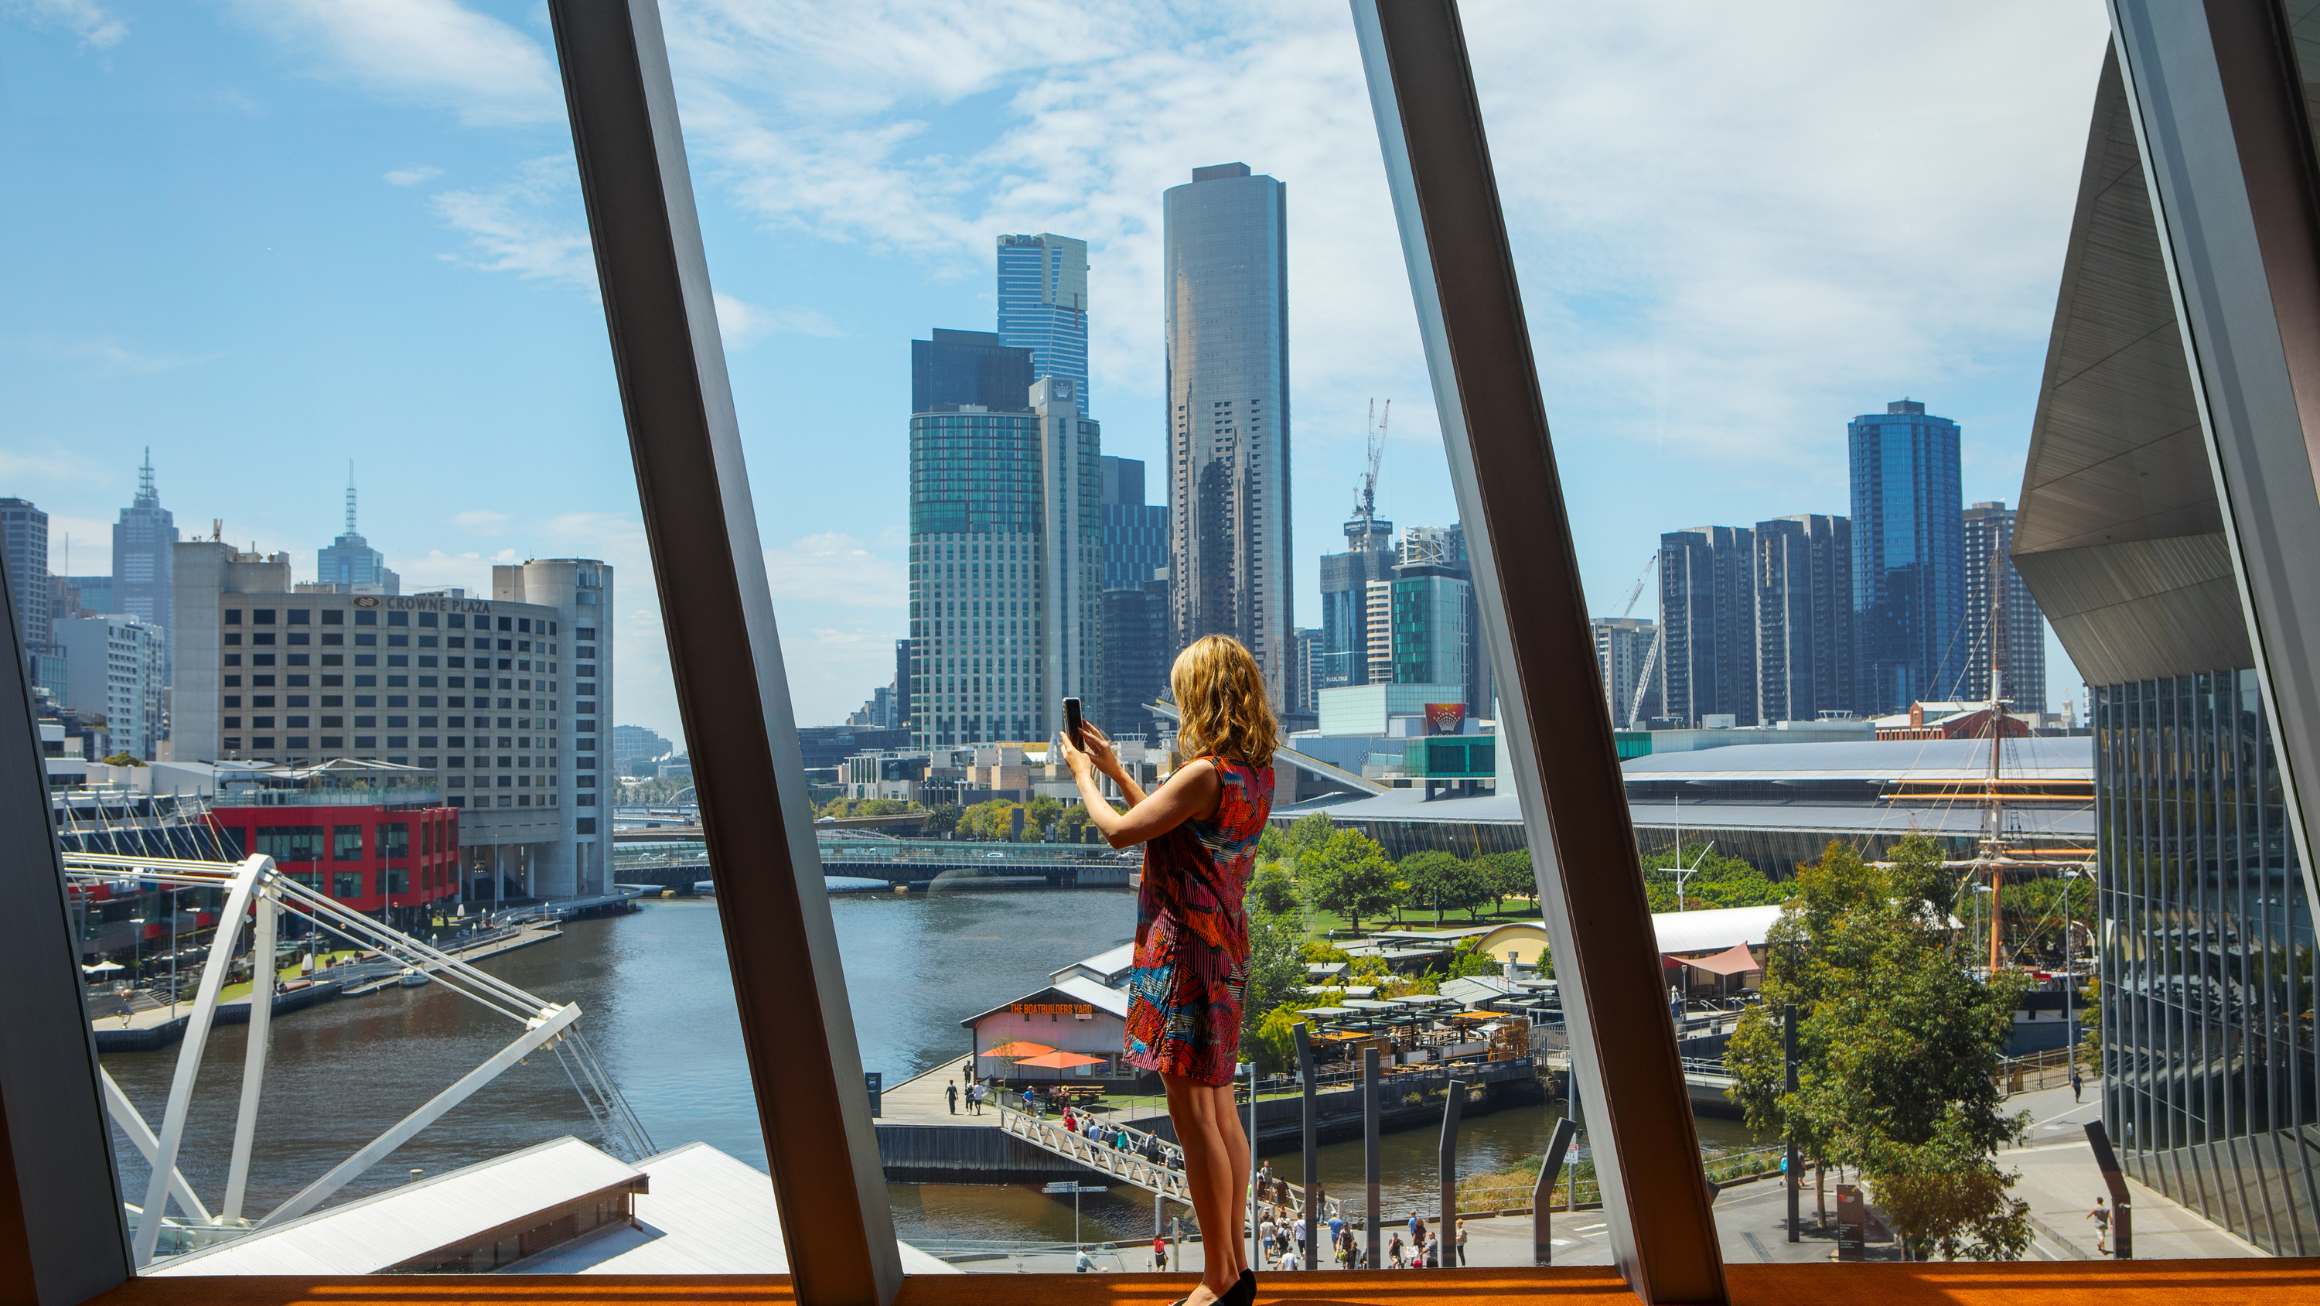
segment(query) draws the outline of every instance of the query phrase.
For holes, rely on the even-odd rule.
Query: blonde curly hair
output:
[[[1178,656],[1171,669],[1171,685],[1181,716],[1176,738],[1178,756],[1185,761],[1217,754],[1259,769],[1269,766],[1280,743],[1278,724],[1268,702],[1262,674],[1251,652],[1230,636],[1209,635],[1195,641]]]

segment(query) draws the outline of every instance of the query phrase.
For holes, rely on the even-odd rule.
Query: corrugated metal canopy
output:
[[[1851,741],[1787,745],[1753,745],[1652,755],[1630,759],[1621,765],[1626,782],[1675,781],[1699,782],[1930,781],[1980,779],[1988,774],[1990,749],[1988,740]],[[2093,768],[2092,739],[2084,736],[2007,739],[1999,744],[2003,774],[2014,779],[2091,781]]]

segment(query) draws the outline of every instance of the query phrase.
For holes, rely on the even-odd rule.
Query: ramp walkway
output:
[[[1191,1204],[1181,1147],[1146,1131],[1099,1122],[1099,1127],[1125,1137],[1126,1150],[1116,1141],[1092,1141],[1086,1134],[1065,1128],[1059,1120],[1037,1118],[1007,1104],[1003,1097],[999,1103],[999,1126],[1003,1131],[1043,1150],[1141,1190],[1187,1205]],[[1303,1216],[1303,1191],[1291,1184],[1288,1206],[1293,1218]],[[1339,1199],[1324,1197],[1325,1216],[1339,1214]]]

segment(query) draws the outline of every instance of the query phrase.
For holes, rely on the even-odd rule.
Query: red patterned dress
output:
[[[1269,816],[1275,773],[1211,756],[1223,792],[1213,820],[1189,820],[1146,844],[1124,1057],[1131,1066],[1222,1086],[1233,1081],[1238,1058],[1249,947],[1245,904],[1257,842]]]

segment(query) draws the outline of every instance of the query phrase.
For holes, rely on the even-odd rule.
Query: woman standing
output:
[[[1080,742],[1058,739],[1093,822],[1113,848],[1146,844],[1124,1061],[1162,1076],[1204,1242],[1204,1279],[1183,1306],[1250,1306],[1257,1290],[1243,1230],[1251,1152],[1235,1108],[1232,1085],[1239,1058],[1248,949],[1245,903],[1257,841],[1270,814],[1278,730],[1255,659],[1237,640],[1212,634],[1193,643],[1174,662],[1170,680],[1181,715],[1176,742],[1182,763],[1160,789],[1148,796],[1121,767],[1106,735],[1088,724]],[[1111,779],[1130,804],[1126,813],[1115,812],[1095,781],[1098,773]]]

